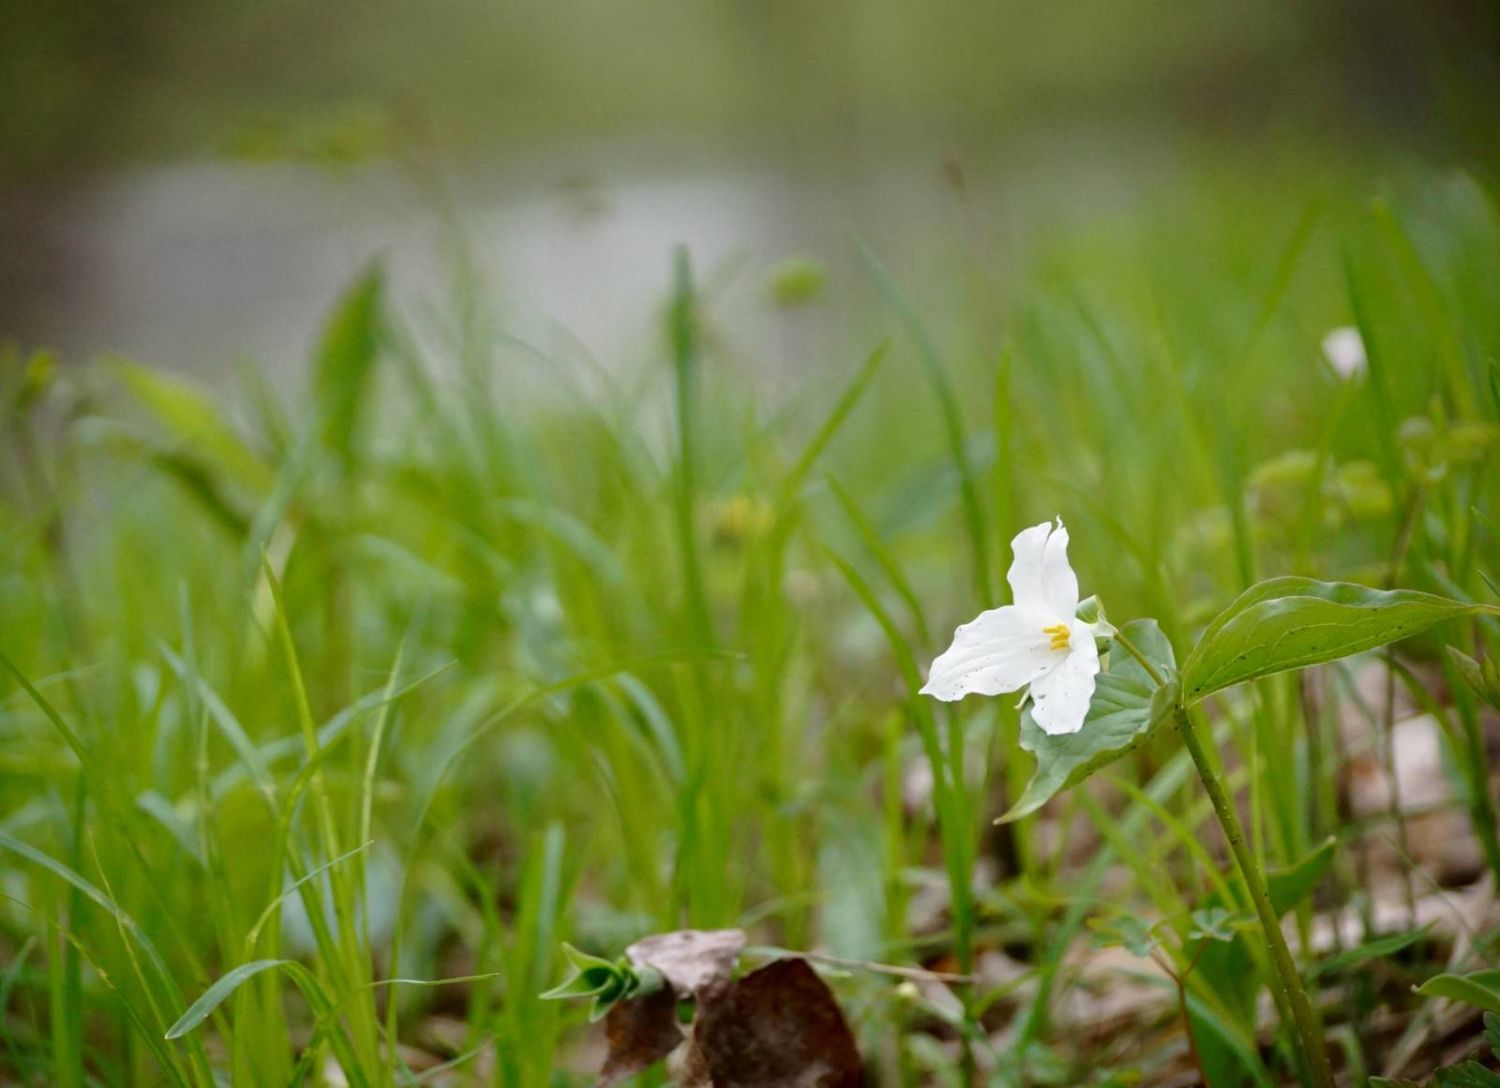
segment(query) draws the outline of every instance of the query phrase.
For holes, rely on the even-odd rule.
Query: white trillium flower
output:
[[[944,701],[956,701],[971,693],[994,695],[1016,691],[1028,685],[1033,719],[1048,735],[1071,734],[1082,728],[1101,667],[1095,641],[1096,625],[1077,619],[1080,587],[1067,558],[1068,533],[1059,518],[1055,525],[1045,522],[1022,531],[1012,540],[1013,562],[1007,575],[1015,603],[987,611],[956,630],[952,646],[934,661],[922,692]]]
[[[1367,352],[1359,330],[1351,326],[1334,328],[1322,339],[1321,346],[1324,357],[1341,379],[1348,380],[1364,375],[1368,368]]]

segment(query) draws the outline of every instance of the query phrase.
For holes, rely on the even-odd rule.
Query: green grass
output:
[[[535,359],[489,332],[481,284],[460,274],[440,333],[412,324],[374,269],[339,300],[313,357],[305,399],[205,394],[174,376],[118,360],[54,368],[17,350],[7,356],[0,546],[0,953],[0,1070],[32,1085],[321,1083],[333,1061],[354,1086],[418,1083],[417,1050],[479,1081],[515,1087],[586,1082],[583,1010],[537,999],[562,976],[561,942],[612,956],[637,935],[682,926],[750,925],[754,942],[969,973],[1002,948],[1025,975],[960,987],[957,1013],[872,972],[834,982],[882,1083],[1148,1083],[1185,1054],[1172,995],[1129,1030],[1082,1032],[1063,1012],[1099,926],[1158,920],[1213,1085],[1290,1083],[1302,1073],[1296,1048],[1254,1009],[1273,967],[1249,935],[1206,953],[1190,914],[1237,899],[1238,881],[1184,753],[1159,738],[1023,822],[992,827],[1030,777],[1012,699],[940,705],[915,694],[950,628],[1002,599],[1008,541],[1019,528],[1061,513],[1072,531],[1074,565],[1115,621],[1154,616],[1182,656],[1206,621],[1255,578],[1291,573],[1492,601],[1500,564],[1500,230],[1494,195],[1464,177],[1429,177],[1333,199],[1209,179],[1110,220],[1041,232],[1002,298],[963,278],[915,290],[876,245],[851,245],[839,351],[761,395],[681,254],[658,356],[579,379],[549,359],[557,390],[533,394]],[[1433,937],[1367,932],[1332,965],[1302,947],[1320,912],[1347,904],[1371,918],[1366,866],[1373,846],[1407,836],[1401,812],[1356,824],[1340,798],[1353,759],[1336,722],[1365,713],[1376,760],[1389,724],[1351,682],[1378,655],[1217,695],[1195,713],[1239,799],[1253,855],[1281,881],[1310,880],[1292,905],[1293,945],[1342,1065],[1379,1071],[1390,1043],[1370,1025],[1378,1005],[1422,1022],[1410,982],[1492,961],[1497,934],[1480,931],[1467,952]],[[1500,631],[1472,619],[1400,645],[1389,679],[1439,719],[1455,802],[1499,876],[1482,711],[1440,648],[1495,653]],[[1367,379],[1342,384],[1319,358],[1319,339],[1338,324],[1358,324],[1371,355]]]

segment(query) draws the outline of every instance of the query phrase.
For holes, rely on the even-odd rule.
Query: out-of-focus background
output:
[[[888,2],[536,2],[532,0],[115,2],[55,0],[12,6],[0,45],[0,333],[82,358],[104,349],[210,375],[302,357],[328,299],[372,254],[400,255],[388,264],[418,299],[452,257],[443,239],[461,237],[509,321],[558,324],[601,358],[640,352],[655,327],[652,306],[667,290],[669,246],[680,241],[725,284],[724,311],[754,331],[759,273],[787,256],[810,256],[838,270],[861,237],[918,283],[943,279],[959,259],[983,270],[998,295],[1034,235],[1117,214],[1209,175],[1249,200],[1292,179],[1295,198],[1316,199],[1320,177],[1397,173],[1413,160],[1482,169],[1500,146],[1500,11],[1485,0],[1171,4],[1153,0],[1104,0],[1056,5],[949,0],[918,6]]]

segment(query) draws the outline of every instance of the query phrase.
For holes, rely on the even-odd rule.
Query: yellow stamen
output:
[[[1066,650],[1070,648],[1070,630],[1068,626],[1062,623],[1043,628],[1043,633],[1050,637],[1050,650]]]

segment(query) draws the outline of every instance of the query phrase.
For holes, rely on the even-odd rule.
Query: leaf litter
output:
[[[604,1019],[607,1050],[597,1085],[610,1088],[664,1060],[681,1088],[855,1088],[862,1084],[861,1060],[854,1037],[832,991],[808,962],[800,957],[779,958],[737,978],[734,973],[747,939],[743,930],[682,930],[648,936],[627,947],[625,956],[638,973],[659,975],[662,985],[650,992],[639,992],[615,1004]]]

